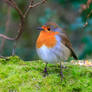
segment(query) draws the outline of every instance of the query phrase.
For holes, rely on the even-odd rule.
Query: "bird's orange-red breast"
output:
[[[51,32],[41,31],[36,43],[36,47],[39,48],[40,48],[44,45],[48,48],[52,48],[56,45],[57,41],[55,37],[55,35],[60,34],[57,32]]]
[[[71,56],[73,56],[76,60],[77,58],[77,57],[72,48],[72,46],[69,40],[69,39],[65,33],[64,30],[63,30],[55,23],[51,23],[51,22],[46,24],[40,28],[41,30],[36,42],[36,48],[38,56],[44,61],[48,63],[55,63],[63,61],[61,60],[66,60]]]

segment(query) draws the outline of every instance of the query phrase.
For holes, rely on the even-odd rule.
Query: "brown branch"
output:
[[[31,8],[39,6],[39,5],[44,3],[48,0],[43,0],[33,5],[28,6]]]
[[[89,18],[92,13],[92,9],[89,14],[88,13],[87,18]]]
[[[88,19],[92,13],[92,9],[87,16],[86,18]],[[87,20],[83,27],[86,27],[88,25],[88,21]]]
[[[7,3],[13,7],[14,8],[15,8],[19,15],[20,16],[20,20],[21,22],[20,21],[18,32],[20,33],[14,38],[9,39],[12,40],[18,40],[21,34],[22,34],[24,22],[24,17],[22,12],[19,8],[14,0],[3,0],[8,2]]]
[[[88,26],[88,21],[87,20],[90,16],[92,14],[92,10],[91,10],[88,15],[87,15],[85,24],[82,26],[84,27]],[[85,4],[85,9],[84,10],[89,8],[89,7],[92,2],[92,0],[88,0],[86,6]]]
[[[27,17],[29,12],[31,8],[38,6],[41,4],[45,3],[47,0],[42,0],[39,2],[35,4],[33,4],[33,0],[30,0],[30,3],[24,14],[23,13],[19,8],[14,0],[2,0],[7,3],[9,4],[7,5],[9,5],[15,9],[16,9],[16,10],[18,13],[20,17],[20,22],[18,31],[18,35],[14,38],[12,38],[2,34],[0,34],[0,37],[2,37],[9,40],[18,40],[20,37],[23,31],[24,21],[26,17]]]
[[[0,38],[1,37],[8,40],[14,40],[14,38],[9,37],[3,34],[0,34]]]
[[[9,31],[9,27],[11,19],[10,11],[10,7],[8,7],[8,11],[6,23],[5,27],[6,29],[5,28],[5,33],[6,35]],[[2,38],[0,49],[0,54],[2,52],[5,44],[6,39],[4,39]]]
[[[30,11],[30,5],[33,5],[34,1],[32,0],[30,0],[30,3],[24,14],[24,18],[27,17],[27,16]]]
[[[19,8],[14,0],[2,0],[12,7],[15,8],[18,13],[21,17],[23,17],[23,13],[22,12]]]
[[[28,14],[30,10],[30,8],[28,7],[25,12],[23,16],[22,14],[20,26],[18,32],[20,33],[16,36],[15,40],[18,40],[21,35],[23,31],[24,21]],[[33,0],[31,0],[29,5],[33,5]]]

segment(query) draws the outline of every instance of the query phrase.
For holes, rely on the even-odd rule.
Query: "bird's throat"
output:
[[[41,31],[39,36],[36,42],[36,47],[39,48],[40,48],[44,45],[49,48],[52,48],[56,45],[57,41],[55,37],[56,34],[57,36],[58,32],[49,32]]]

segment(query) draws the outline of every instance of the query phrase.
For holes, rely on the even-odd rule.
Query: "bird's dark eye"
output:
[[[48,31],[50,31],[50,28],[48,28]]]

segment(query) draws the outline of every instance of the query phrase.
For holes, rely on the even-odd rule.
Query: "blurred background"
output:
[[[16,55],[20,56],[22,59],[27,60],[33,60],[38,59],[35,48],[35,44],[37,37],[39,33],[36,29],[37,27],[42,25],[49,21],[54,22],[55,22],[61,27],[65,30],[70,39],[74,49],[77,55],[80,59],[92,59],[92,18],[91,20],[92,14],[92,0],[48,0],[46,3],[34,8],[32,8],[28,16],[25,21],[26,21],[25,25],[24,26],[24,31],[22,35],[18,41],[17,42],[16,51]],[[19,16],[15,10],[4,3],[5,2],[0,1],[0,33],[5,34],[11,37],[15,37],[16,36],[18,32],[17,33],[18,26],[20,21]],[[5,56],[9,56],[12,54],[12,50],[14,45],[14,42],[0,38],[0,55]],[[29,3],[29,1],[27,0],[15,0],[23,12],[28,7],[26,7]],[[88,25],[84,28],[85,23],[88,23]],[[87,18],[88,14],[90,16]],[[33,0],[36,1],[40,1],[38,0]],[[89,1],[89,5],[88,3]]]

